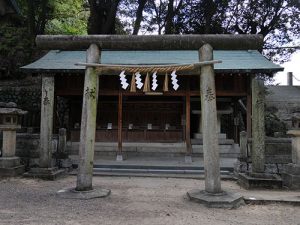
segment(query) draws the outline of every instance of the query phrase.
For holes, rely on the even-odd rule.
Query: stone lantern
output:
[[[293,117],[293,126],[292,130],[290,130],[286,133],[292,136],[292,163],[290,163],[284,166],[282,175],[283,185],[291,189],[300,189],[300,118],[298,115],[297,117]]]
[[[16,130],[21,128],[20,121],[21,116],[28,112],[17,108],[16,104],[11,102],[9,103],[0,103],[0,130],[2,131],[3,135],[2,155],[0,158],[0,175],[5,176],[13,176],[21,174],[24,172],[24,166],[20,164],[20,158],[15,156],[16,148]]]

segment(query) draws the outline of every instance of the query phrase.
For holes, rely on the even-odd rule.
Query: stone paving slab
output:
[[[251,193],[247,192],[242,192],[244,199],[246,203],[259,204],[281,203],[283,203],[295,205],[299,205],[300,207],[300,193],[298,192],[291,192],[285,191],[275,192],[275,193],[271,191],[267,192],[268,191],[259,191]]]

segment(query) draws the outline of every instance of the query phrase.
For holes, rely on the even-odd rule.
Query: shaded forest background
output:
[[[21,13],[2,17],[0,17],[0,79],[19,78],[24,76],[18,67],[33,61],[43,53],[36,49],[34,44],[35,36],[39,34],[126,34],[130,35],[153,34],[161,35],[168,34],[262,34],[264,38],[264,46],[263,53],[269,58],[277,62],[282,62],[288,60],[290,55],[296,49],[292,48],[282,48],[282,46],[290,46],[300,39],[300,1],[296,0],[221,0],[16,0]]]

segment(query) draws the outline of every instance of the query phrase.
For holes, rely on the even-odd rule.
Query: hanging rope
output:
[[[178,71],[186,70],[190,70],[194,69],[194,67],[191,63],[191,65],[182,66],[178,66],[162,67],[143,67],[145,68],[139,67],[113,67],[114,70],[119,70],[121,71],[126,70],[126,72],[133,73],[139,72],[142,73],[154,73],[152,72],[164,73],[171,72],[175,70]],[[97,71],[101,71],[103,69],[101,68],[96,68]]]
[[[130,73],[134,73],[138,72],[143,73],[152,73],[156,72],[161,73],[169,73],[175,70],[178,71],[184,71],[196,69],[204,65],[209,65],[217,63],[221,63],[223,61],[217,60],[213,60],[209,61],[205,61],[192,64],[180,64],[160,65],[122,65],[106,64],[86,63],[77,63],[74,65],[92,67],[96,67],[96,70],[100,72],[106,69],[118,71],[125,71]]]

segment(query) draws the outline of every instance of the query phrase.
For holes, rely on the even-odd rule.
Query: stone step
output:
[[[100,172],[127,173],[147,173],[166,174],[200,174],[204,175],[204,171],[203,169],[195,170],[174,169],[139,169],[121,168],[94,168],[93,172]],[[232,173],[231,172],[226,170],[220,170],[221,174],[226,175],[224,174],[228,175]]]
[[[107,176],[126,177],[148,177],[167,178],[183,178],[188,179],[186,178],[195,179],[205,179],[204,173],[195,174],[183,173],[182,174],[178,173],[179,174],[171,173],[144,173],[124,172],[114,172],[98,171],[94,171],[93,174],[93,176]],[[221,179],[224,180],[236,180],[236,178],[231,174],[221,174]],[[73,171],[69,174],[72,175],[77,175],[77,171]]]
[[[184,156],[186,153],[186,143],[124,143],[122,149],[124,154],[128,155],[129,157],[134,156],[158,156],[156,157],[163,156],[167,157]],[[224,139],[219,146],[219,151],[221,156],[228,157],[237,157],[239,153],[239,148],[238,144],[234,144],[233,140],[228,139]],[[111,156],[115,155],[118,149],[117,143],[95,143],[95,155],[103,156],[108,155],[106,156]],[[192,151],[195,156],[199,155],[199,156],[203,154],[202,145],[201,140],[192,139]],[[79,142],[68,143],[68,152],[72,155],[77,155],[79,148]]]
[[[126,164],[122,165],[118,164],[108,164],[102,165],[98,164],[94,164],[94,169],[102,170],[122,170],[151,171],[174,171],[174,172],[178,171],[182,172],[187,171],[195,172],[204,171],[204,167],[202,166],[190,166],[186,165],[174,166],[167,165],[169,166],[155,165],[142,165]],[[221,171],[226,171],[233,172],[233,167],[220,167]]]
[[[95,165],[93,172],[94,177],[95,176],[125,176],[148,177],[156,177],[179,178],[183,178],[204,179],[205,177],[204,171],[203,169],[199,167],[199,169],[189,169],[191,170],[183,169],[156,169],[150,168],[146,169],[132,168],[121,168],[97,167],[97,165]],[[231,179],[235,180],[235,179],[232,172],[228,170],[221,170],[220,173],[222,179]],[[70,174],[75,175],[77,174],[77,170],[73,170]]]
[[[93,175],[114,176],[144,176],[164,177],[193,178],[204,179],[204,168],[201,166],[191,166],[187,165],[173,166],[167,166],[157,165],[159,166],[151,165],[137,165],[139,164],[134,165],[126,164],[122,165],[118,164],[94,164]],[[233,167],[221,167],[220,169],[221,177],[225,179],[233,179]],[[77,174],[77,170],[73,170],[72,174]],[[78,167],[77,164],[73,164],[74,169]]]
[[[194,133],[193,135],[194,139],[203,139],[203,134],[201,133]],[[219,133],[218,136],[219,139],[227,139],[227,137],[226,133]]]

